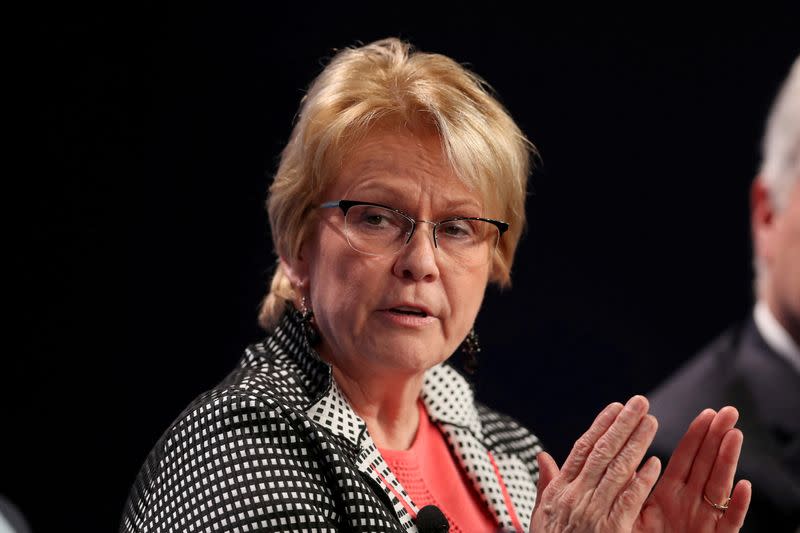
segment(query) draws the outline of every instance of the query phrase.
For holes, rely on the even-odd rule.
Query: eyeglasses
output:
[[[426,223],[432,226],[434,247],[462,266],[469,267],[479,266],[489,262],[502,234],[508,230],[509,225],[501,221],[476,217],[453,217],[437,222],[413,219],[402,211],[384,205],[367,202],[350,200],[338,200],[322,203],[319,208],[340,208],[344,214],[345,224],[345,233],[348,243],[354,250],[369,255],[378,256],[391,255],[400,251],[413,237],[417,224]]]

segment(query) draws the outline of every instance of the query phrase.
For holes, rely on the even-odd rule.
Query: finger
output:
[[[717,413],[711,409],[706,409],[699,414],[689,426],[687,431],[681,439],[669,460],[662,479],[662,483],[669,481],[674,481],[685,482],[688,478],[691,469],[692,463],[704,439],[710,425]]]
[[[642,396],[638,395],[631,398],[620,412],[615,421],[597,441],[587,459],[584,467],[578,476],[580,481],[589,487],[596,487],[604,474],[608,466],[617,455],[632,435],[645,415],[649,406],[647,399]]]
[[[729,506],[723,517],[717,522],[717,533],[734,533],[739,531],[744,523],[746,514],[751,500],[752,492],[752,487],[749,481],[745,480],[740,480],[734,488]]]
[[[640,513],[642,507],[658,478],[661,468],[661,463],[657,457],[650,457],[642,467],[633,477],[623,491],[620,492],[610,509],[609,519],[615,522],[626,526],[633,523]],[[630,527],[625,527],[625,530],[630,530]]]
[[[712,470],[704,489],[704,493],[712,502],[724,503],[730,495],[733,486],[735,474],[743,440],[743,436],[741,431],[735,428],[728,431],[723,438]]]
[[[658,424],[655,418],[651,415],[646,415],[640,422],[631,436],[617,455],[609,464],[594,493],[592,499],[602,506],[609,507],[622,491],[630,482],[645,454],[656,433]]]
[[[539,452],[536,457],[538,463],[539,475],[537,486],[537,492],[536,501],[534,509],[538,508],[543,492],[550,483],[559,473],[559,469],[554,459],[547,452]]]
[[[687,482],[687,486],[694,490],[699,491],[703,489],[716,460],[721,442],[724,436],[735,424],[738,418],[738,412],[734,407],[726,406],[721,409],[714,418],[693,462]]]
[[[608,429],[614,422],[616,418],[623,408],[622,404],[616,402],[609,405],[602,411],[598,415],[588,430],[577,440],[562,467],[561,474],[567,482],[574,480],[581,471],[587,458],[598,440]]]

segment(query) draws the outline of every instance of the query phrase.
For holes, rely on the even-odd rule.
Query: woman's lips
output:
[[[419,313],[404,312],[398,309],[392,308],[379,311],[379,315],[385,320],[392,324],[400,326],[416,328],[427,326],[437,320],[435,317],[420,311]]]

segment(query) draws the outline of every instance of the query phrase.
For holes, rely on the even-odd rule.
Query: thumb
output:
[[[539,468],[539,476],[537,486],[537,493],[534,511],[538,508],[544,491],[546,488],[555,477],[559,475],[560,470],[555,461],[547,452],[542,451],[536,455]]]

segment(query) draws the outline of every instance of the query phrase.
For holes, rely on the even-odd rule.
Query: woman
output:
[[[507,285],[514,252],[524,225],[524,203],[531,145],[479,78],[445,56],[412,52],[406,43],[390,39],[339,53],[309,88],[270,190],[268,212],[279,263],[260,317],[269,334],[264,341],[248,348],[239,368],[216,388],[195,400],[158,442],[137,479],[123,517],[122,531],[412,531],[430,529],[427,512],[447,521],[451,531],[737,531],[749,504],[750,485],[741,481],[727,504],[742,438],[733,408],[703,412],[694,421],[658,484],[660,465],[653,457],[637,470],[657,427],[644,398],[638,396],[603,410],[559,469],[534,436],[512,420],[475,402],[469,384],[445,361],[461,346],[472,356],[478,347],[472,328],[488,282]]]

